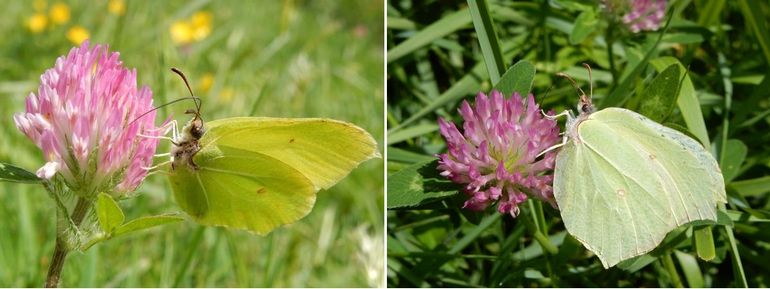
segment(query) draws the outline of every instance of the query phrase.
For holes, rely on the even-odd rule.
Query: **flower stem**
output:
[[[60,281],[60,277],[63,267],[65,259],[70,249],[68,247],[64,238],[65,230],[59,227],[61,222],[57,222],[57,235],[55,248],[51,263],[48,272],[45,285],[46,288],[53,288],[58,287]],[[77,226],[79,226],[91,206],[91,202],[83,198],[79,198],[71,216],[72,222]]]

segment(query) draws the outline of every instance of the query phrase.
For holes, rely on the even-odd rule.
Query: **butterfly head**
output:
[[[595,108],[592,102],[592,74],[591,69],[589,65],[583,62],[583,66],[588,70],[590,87],[589,93],[587,96],[585,93],[576,83],[569,75],[560,72],[556,74],[569,80],[573,86],[577,90],[580,99],[577,108],[581,116],[582,115],[588,115],[594,112]]]
[[[194,114],[193,119],[191,119],[185,127],[184,132],[188,134],[193,139],[197,140],[201,138],[204,132],[203,122],[200,116],[200,111],[189,109],[184,113],[189,114]]]

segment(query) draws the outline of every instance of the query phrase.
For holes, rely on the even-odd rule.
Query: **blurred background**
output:
[[[213,119],[238,116],[323,117],[349,121],[367,130],[382,144],[384,131],[382,114],[384,98],[383,4],[381,0],[259,1],[2,1],[0,8],[7,16],[0,18],[0,139],[0,160],[34,171],[44,163],[39,150],[15,128],[11,115],[24,110],[24,98],[39,85],[39,76],[54,64],[55,59],[86,39],[109,45],[111,51],[119,51],[126,68],[137,68],[139,83],[152,88],[156,105],[189,95],[182,81],[168,69],[175,66],[187,74],[194,92],[203,99],[203,119]],[[319,194],[314,210],[302,220],[263,237],[241,231],[199,226],[190,220],[103,242],[83,253],[68,255],[62,278],[66,287],[319,287],[367,287],[384,285],[383,226],[383,160],[379,159],[366,162],[336,186]],[[0,287],[42,287],[54,246],[55,205],[41,186],[0,183]],[[138,197],[121,202],[128,219],[178,210],[164,175],[151,175],[138,190]],[[184,124],[189,118],[182,113],[193,104],[184,102],[161,108],[157,121],[170,116]],[[169,143],[160,145],[159,152],[168,152]]]

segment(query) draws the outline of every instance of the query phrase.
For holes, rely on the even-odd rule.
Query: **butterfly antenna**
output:
[[[196,118],[200,119],[201,100],[199,97],[195,96],[184,73],[179,70],[180,69],[174,68],[172,66],[171,70],[182,78],[190,94],[190,97],[195,101],[196,107],[196,111],[191,113],[195,114]]]
[[[186,97],[178,99],[177,99],[164,104],[156,107],[140,115],[134,119],[130,122],[129,122],[127,126],[129,126],[138,120],[150,113],[166,106],[185,100],[192,100],[196,102],[196,105],[198,100],[198,99],[191,97]]]
[[[583,97],[585,94],[580,87],[578,87],[575,81],[568,75],[564,73],[560,72],[556,73],[557,76],[563,77],[569,80],[578,93]]]
[[[592,80],[592,72],[591,68],[587,63],[583,63],[583,66],[587,69],[589,77],[589,88],[590,92],[589,97],[591,98],[593,97],[592,90],[593,83]]]

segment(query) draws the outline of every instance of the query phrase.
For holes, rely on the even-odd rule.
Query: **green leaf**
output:
[[[138,218],[128,222],[115,229],[114,234],[116,236],[124,235],[128,233],[145,229],[161,225],[178,222],[184,220],[184,218],[175,213],[171,214],[145,217]]]
[[[434,159],[427,162],[423,162],[412,165],[388,176],[387,187],[387,203],[388,209],[412,207],[434,201],[438,199],[458,194],[459,186],[439,175],[439,172],[437,168],[438,160]]]
[[[644,115],[653,120],[660,123],[666,120],[672,112],[678,96],[680,82],[682,73],[679,64],[672,64],[651,81],[640,96],[631,99],[628,104],[627,107]]]
[[[763,222],[765,223],[770,222],[770,219],[767,219],[751,215],[751,214],[745,212],[734,210],[726,210],[725,214],[728,216],[730,222]]]
[[[665,36],[662,41],[667,43],[690,44],[695,44],[703,42],[705,40],[701,34],[691,33],[672,33]]]
[[[416,26],[414,22],[408,19],[389,15],[388,17],[387,15],[387,25],[388,29],[395,29],[410,30],[415,29]]]
[[[486,0],[468,0],[468,5],[474,26],[490,78],[492,83],[498,83],[505,69],[505,65],[496,33],[494,28],[494,24],[487,5]]]
[[[534,65],[525,60],[521,60],[508,69],[497,84],[494,86],[494,90],[500,91],[506,97],[511,96],[514,92],[518,92],[522,96],[528,95],[532,87],[536,71]]]
[[[770,192],[770,176],[761,177],[747,180],[735,181],[729,184],[728,187],[736,191],[741,195],[745,197],[751,196],[758,197]]]
[[[121,225],[124,222],[125,218],[124,214],[115,200],[109,195],[104,193],[100,193],[97,198],[97,204],[96,208],[98,220],[102,230],[103,231],[108,234],[112,233],[114,229]]]
[[[630,273],[638,271],[657,260],[661,256],[668,253],[670,249],[674,248],[688,239],[686,232],[689,227],[681,226],[680,227],[670,232],[657,248],[652,251],[651,252],[622,261],[615,266]]]
[[[567,0],[552,0],[550,5],[553,5],[557,7],[562,7],[567,10],[570,11],[583,11],[591,9],[593,6],[581,3],[581,1]]]
[[[466,26],[471,23],[471,18],[467,10],[463,9],[446,16],[426,27],[395,47],[387,51],[387,62],[390,63],[430,43],[435,40],[445,36],[457,30]]]
[[[729,139],[725,145],[724,153],[721,157],[720,165],[725,182],[728,183],[737,176],[740,168],[747,155],[748,149],[746,145],[742,141],[735,139]]]
[[[579,15],[575,21],[575,24],[569,36],[569,40],[570,44],[575,45],[580,43],[595,30],[598,21],[595,12],[592,10],[586,10]]]
[[[701,228],[694,228],[693,234],[696,251],[698,257],[704,260],[709,261],[715,259],[716,253],[714,242],[713,233],[710,226],[705,226]]]
[[[648,265],[656,261],[659,258],[656,256],[652,256],[650,253],[642,255],[633,258],[622,261],[615,266],[618,268],[627,271],[631,273],[638,271],[642,269]]]
[[[682,81],[677,102],[679,109],[687,127],[692,134],[701,142],[708,151],[710,148],[710,143],[699,101],[693,84],[688,73],[684,77]],[[684,68],[678,59],[671,57],[662,57],[649,62],[659,71],[663,71],[663,69],[669,67],[671,64],[678,63],[683,70]]]
[[[40,183],[43,179],[38,178],[34,173],[30,172],[16,166],[2,162],[0,162],[0,181],[12,182],[21,183]]]

